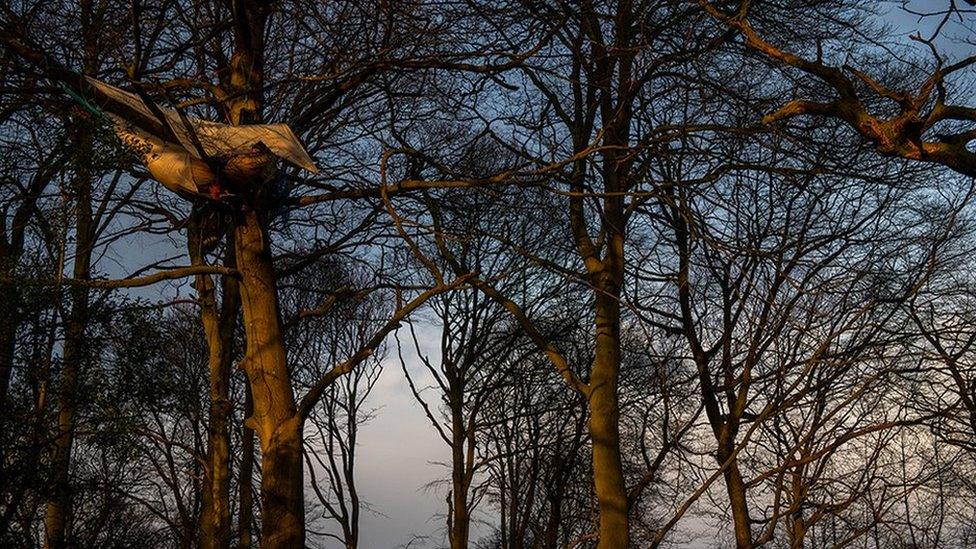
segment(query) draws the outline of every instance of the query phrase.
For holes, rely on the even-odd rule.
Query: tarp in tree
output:
[[[182,195],[217,197],[214,189],[220,189],[218,177],[204,158],[221,162],[229,159],[246,158],[262,154],[262,149],[312,173],[318,172],[315,164],[298,139],[286,124],[268,124],[233,126],[181,115],[177,110],[147,105],[140,96],[89,77],[85,77],[89,85],[98,90],[100,94],[121,106],[123,112],[137,113],[145,119],[158,119],[161,126],[168,129],[169,136],[160,135],[136,125],[107,108],[105,113],[112,123],[115,131],[123,143],[141,155],[143,161],[153,178],[170,190]]]

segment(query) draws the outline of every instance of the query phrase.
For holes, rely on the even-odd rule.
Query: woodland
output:
[[[364,492],[368,443],[393,387],[400,388],[443,460],[435,483],[410,497],[437,502],[426,537],[397,531],[400,547],[465,549],[780,548],[976,548],[976,0],[5,0],[0,3],[0,548],[371,548],[369,526],[382,511],[375,488]]]

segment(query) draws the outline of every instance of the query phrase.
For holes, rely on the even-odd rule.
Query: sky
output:
[[[357,467],[357,477],[362,498],[369,508],[363,515],[361,526],[361,547],[372,549],[407,547],[441,547],[445,539],[443,514],[446,510],[446,486],[430,488],[431,482],[446,478],[449,471],[444,466],[450,455],[444,442],[438,437],[410,391],[393,347],[387,354],[382,372],[366,406],[377,408],[374,419],[361,427]],[[100,267],[110,276],[119,276],[147,257],[170,257],[178,250],[177,243],[147,239],[136,246],[139,252],[108,256]],[[907,35],[920,27],[923,32],[930,31],[935,20],[919,22],[918,18],[894,8],[884,17],[897,31],[901,40],[908,44]],[[426,377],[410,344],[403,349],[408,365],[423,385]],[[958,55],[972,49],[967,45],[945,39],[940,45]],[[436,342],[437,329],[428,325],[420,328],[421,342]],[[912,0],[908,6],[920,9],[942,4],[942,0]],[[135,294],[152,299],[159,297],[160,289],[142,289]],[[488,532],[488,528],[483,525],[474,527],[472,540]],[[170,286],[167,291],[187,294],[188,288]],[[427,352],[436,361],[436,345],[428,345]],[[961,36],[961,29],[957,26],[950,28],[949,35]],[[326,548],[339,547],[337,543],[327,544]]]
[[[409,389],[394,347],[387,354],[382,372],[370,397],[375,406],[381,406],[374,419],[361,428],[360,435],[361,445],[359,454],[358,477],[364,500],[372,506],[373,512],[365,512],[361,527],[363,548],[393,548],[403,546],[420,536],[427,536],[432,541],[445,539],[443,515],[446,511],[446,487],[429,487],[431,482],[445,478],[450,472],[442,464],[450,462],[450,453],[444,441],[439,438]],[[403,350],[405,360],[412,375],[421,380],[430,378],[416,358],[416,351],[406,338]],[[439,331],[434,327],[418,328],[418,338],[422,344],[436,342]],[[426,344],[424,351],[432,359],[437,358],[437,344]]]

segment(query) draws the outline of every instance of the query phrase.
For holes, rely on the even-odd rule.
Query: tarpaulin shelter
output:
[[[125,91],[90,77],[84,77],[86,86],[98,96],[102,113],[111,121],[114,130],[124,144],[139,154],[153,178],[172,191],[184,196],[204,196],[217,199],[225,189],[221,180],[221,175],[233,182],[238,174],[254,174],[253,165],[262,163],[273,169],[273,163],[267,162],[267,155],[271,154],[313,173],[317,172],[316,166],[298,139],[286,124],[265,124],[234,126],[187,116],[175,110],[147,104],[139,95]]]

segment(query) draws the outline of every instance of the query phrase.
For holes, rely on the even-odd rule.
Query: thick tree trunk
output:
[[[263,199],[268,181],[256,181],[267,166],[255,166],[255,177],[243,177],[236,185],[247,187],[235,219],[234,236],[246,341],[246,353],[242,365],[249,382],[254,412],[245,420],[258,437],[261,453],[262,548],[302,548],[305,540],[304,519],[302,439],[302,419],[298,416],[289,375],[267,227],[269,206]],[[275,3],[265,0],[244,0],[230,3],[234,32],[234,50],[223,85],[231,99],[225,103],[227,120],[234,125],[257,123],[262,121],[264,41],[265,27]]]
[[[66,329],[63,356],[63,363],[57,401],[58,411],[56,431],[51,459],[51,471],[50,492],[47,502],[45,522],[46,538],[45,546],[52,549],[66,547],[68,538],[67,526],[72,502],[70,479],[71,456],[75,432],[76,400],[76,392],[78,377],[84,350],[82,349],[87,326],[86,320],[88,305],[88,290],[80,287],[72,290],[72,313]],[[76,267],[74,275],[78,279],[80,274]]]
[[[228,392],[230,360],[229,356],[219,358],[218,371],[211,371],[211,404],[208,434],[208,483],[209,492],[204,494],[204,504],[201,516],[201,546],[205,548],[226,548],[230,546],[231,533],[230,492],[231,455],[229,425],[229,418],[231,409]]]
[[[75,431],[76,391],[80,367],[86,354],[86,335],[89,315],[90,291],[86,286],[75,286],[70,289],[71,309],[66,322],[61,379],[57,394],[58,418],[51,458],[51,491],[48,497],[45,518],[45,547],[55,549],[68,546],[71,542],[68,522],[70,518],[72,498],[70,482],[70,468]],[[75,210],[75,248],[72,277],[76,279],[89,279],[91,272],[91,261],[97,224],[92,207],[92,184],[93,174],[91,170],[92,147],[90,127],[77,126],[71,140],[74,150],[72,190]],[[79,0],[82,43],[83,73],[91,74],[97,71],[99,53],[97,28],[101,22],[95,18],[91,0]]]
[[[620,305],[614,294],[598,293],[596,299],[596,353],[590,380],[589,406],[590,410],[589,428],[593,450],[592,460],[595,489],[599,508],[599,549],[616,549],[629,547],[628,504],[620,451],[619,426],[618,381],[620,358]]]
[[[466,491],[460,493],[456,491],[452,491],[452,499],[451,520],[449,536],[451,549],[467,549],[468,545],[470,522],[470,516],[467,504]]]
[[[270,549],[304,547],[304,517],[302,443],[297,418],[293,418],[280,426],[267,442],[262,441],[262,479],[261,490],[262,512],[262,534],[261,547]]]
[[[61,376],[57,394],[57,423],[51,456],[51,472],[50,491],[47,501],[45,520],[45,547],[55,549],[68,546],[69,541],[68,524],[72,502],[70,480],[71,455],[75,432],[76,400],[76,390],[80,368],[87,351],[85,338],[89,313],[89,289],[84,286],[75,286],[70,289],[71,310],[66,323]],[[91,175],[83,166],[84,159],[79,164],[73,183],[75,197],[75,248],[72,277],[76,279],[88,279],[90,275],[90,265],[93,246],[94,228],[91,200]],[[87,150],[86,146],[82,143],[78,151]]]
[[[241,275],[241,295],[247,346],[243,366],[249,380],[253,404],[253,414],[245,422],[259,437],[262,459],[262,548],[299,548],[304,546],[304,516],[301,420],[297,413],[288,372],[266,223],[253,207],[245,205],[239,213],[235,229],[235,241],[238,269]]]

